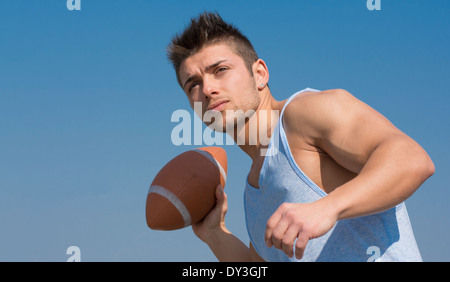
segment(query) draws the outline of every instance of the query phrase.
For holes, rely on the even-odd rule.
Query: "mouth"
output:
[[[225,107],[228,102],[228,101],[223,100],[225,101],[218,101],[211,104],[207,109],[208,111],[212,110],[213,111],[220,111]]]

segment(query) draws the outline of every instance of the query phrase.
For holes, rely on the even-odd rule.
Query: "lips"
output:
[[[228,102],[229,101],[224,100],[222,101],[218,101],[211,104],[207,109],[208,111],[211,110],[216,111],[220,111],[225,107]]]

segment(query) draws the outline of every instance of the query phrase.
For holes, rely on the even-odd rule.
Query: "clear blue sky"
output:
[[[344,88],[379,111],[426,149],[436,165],[436,173],[406,203],[423,259],[427,261],[450,261],[450,204],[449,124],[450,24],[450,2],[443,0],[429,1],[409,0],[395,1],[381,0],[381,11],[368,11],[365,0],[279,1],[165,1],[124,0],[104,1],[81,0],[81,11],[68,11],[65,0],[28,1],[18,0],[1,0],[0,8],[0,261],[66,261],[68,246],[79,246],[82,261],[216,261],[209,249],[193,235],[190,228],[169,232],[151,231],[145,223],[145,201],[149,185],[160,168],[170,159],[195,146],[173,146],[170,137],[175,124],[170,121],[172,111],[189,107],[166,58],[165,49],[172,35],[182,29],[191,17],[205,10],[218,11],[224,19],[238,26],[252,41],[259,55],[268,65],[271,76],[270,84],[274,97],[280,100],[305,87],[320,89]],[[227,190],[229,198],[228,228],[247,243],[248,238],[243,217],[243,188],[251,160],[235,146],[224,146],[228,153],[229,163]]]

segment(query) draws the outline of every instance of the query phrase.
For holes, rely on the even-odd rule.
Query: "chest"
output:
[[[327,154],[318,150],[313,150],[299,146],[298,148],[291,148],[292,157],[295,162],[295,165],[314,183],[322,190],[328,194],[338,187],[354,178],[356,174],[344,168],[337,163]],[[250,185],[256,188],[260,188],[258,183],[261,171],[265,158],[262,156],[253,160],[251,168],[248,175],[248,181]],[[292,167],[285,168],[283,169],[292,169]]]

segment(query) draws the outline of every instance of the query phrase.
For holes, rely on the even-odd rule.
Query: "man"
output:
[[[420,253],[415,240],[404,203],[434,171],[434,165],[424,150],[414,141],[395,127],[383,116],[342,89],[322,91],[307,88],[282,101],[275,100],[268,86],[269,72],[265,62],[259,58],[249,40],[234,27],[224,22],[218,14],[204,13],[192,20],[183,33],[175,36],[168,48],[168,55],[175,69],[178,81],[193,108],[195,102],[201,102],[202,114],[208,112],[222,113],[223,121],[214,121],[214,128],[229,133],[235,140],[244,139],[237,144],[252,160],[245,190],[245,208],[247,227],[251,241],[248,247],[225,227],[227,204],[226,195],[219,186],[216,192],[217,202],[215,208],[199,223],[192,226],[195,234],[208,245],[220,261],[249,261],[253,260],[286,261],[421,261]],[[271,138],[269,146],[250,133],[251,120],[267,120],[258,124],[258,133],[267,132]],[[242,129],[237,127],[236,117],[229,112],[252,113]],[[272,121],[274,111],[280,113],[278,120]]]

